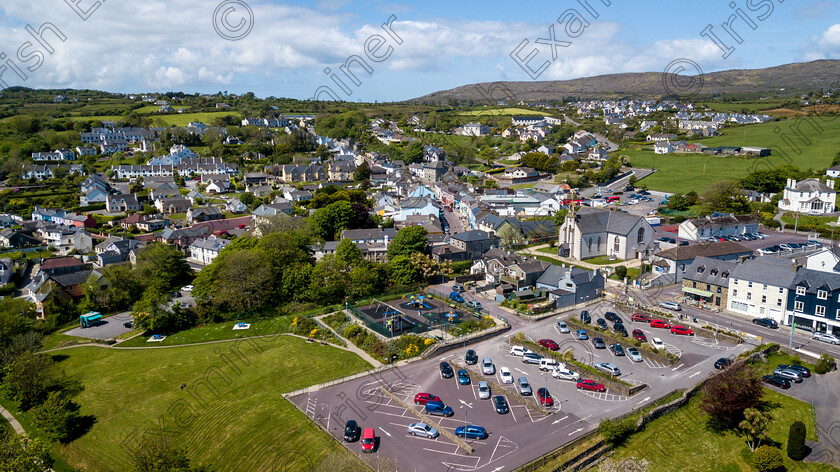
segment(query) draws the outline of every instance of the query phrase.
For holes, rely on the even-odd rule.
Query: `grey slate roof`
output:
[[[686,280],[719,286],[728,286],[728,282],[738,264],[733,261],[726,261],[704,257],[697,257],[690,265],[686,267],[683,277]],[[703,271],[698,271],[701,267]]]
[[[589,234],[606,232],[624,235],[628,234],[632,229],[642,218],[622,212],[592,208],[582,208],[575,214],[575,219],[582,234]]]
[[[722,241],[722,242],[703,244],[695,244],[687,246],[679,246],[659,252],[655,255],[666,259],[679,261],[686,260],[692,260],[698,257],[715,257],[736,254],[752,254],[753,251],[747,248],[738,242],[730,241]]]
[[[825,289],[830,292],[832,292],[840,288],[840,275],[837,274],[801,268],[794,276],[791,287],[802,285],[806,286],[806,293],[816,294],[818,289]]]
[[[799,192],[828,192],[832,193],[836,190],[829,187],[817,179],[807,179],[797,183],[793,190]]]
[[[473,230],[454,235],[450,238],[457,240],[466,242],[475,241],[481,241],[489,239],[495,239],[495,237],[484,231],[478,230]]]
[[[794,262],[790,259],[771,256],[767,256],[754,259],[747,260],[742,263],[737,265],[730,277],[770,285],[786,287],[790,287],[796,273]]]

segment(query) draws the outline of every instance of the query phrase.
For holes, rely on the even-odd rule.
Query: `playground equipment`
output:
[[[92,311],[88,313],[80,316],[80,328],[86,328],[94,326],[102,321],[102,315],[98,312],[94,312]]]
[[[401,307],[418,310],[430,310],[436,308],[424,300],[426,296],[420,295],[411,295],[408,302],[402,304]]]

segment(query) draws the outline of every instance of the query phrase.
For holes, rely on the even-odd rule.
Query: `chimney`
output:
[[[835,181],[833,180],[827,180],[826,183],[828,187],[834,189]]]
[[[797,183],[797,181],[793,179],[791,179],[790,188],[795,188]]]

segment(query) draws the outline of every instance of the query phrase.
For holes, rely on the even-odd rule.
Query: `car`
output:
[[[607,391],[603,384],[597,383],[596,381],[587,379],[580,379],[576,384],[576,388],[589,391],[603,392]]]
[[[488,381],[480,381],[478,385],[478,395],[479,399],[489,399],[491,395],[491,390]]]
[[[469,300],[464,304],[469,308],[470,308],[474,310],[480,310],[482,309],[482,305],[478,302],[473,300]]]
[[[610,346],[609,344],[609,349],[612,354],[617,357],[625,356],[624,350],[622,346],[619,344],[611,344]]]
[[[470,385],[471,382],[469,374],[466,369],[460,369],[457,374],[458,382],[461,385]]]
[[[540,355],[532,352],[527,352],[529,353],[525,353],[522,357],[522,362],[528,364],[539,364],[540,362],[543,358],[544,357]]]
[[[615,313],[613,312],[606,312],[604,317],[609,321],[613,322],[614,323],[621,322],[621,318]]]
[[[454,376],[454,372],[451,366],[448,362],[441,362],[440,365],[440,370],[442,378],[451,378]]]
[[[689,242],[687,241],[679,241],[678,244],[680,246],[688,246],[689,244]]]
[[[491,375],[495,374],[495,367],[493,363],[491,358],[487,357],[485,357],[482,361],[482,373],[485,375]]]
[[[123,326],[126,328],[133,328],[133,321],[130,321],[123,323]]]
[[[559,333],[563,334],[570,333],[570,329],[567,324],[563,321],[558,321],[557,324],[557,328],[559,332]]]
[[[607,328],[607,324],[606,321],[602,318],[598,318],[596,321],[596,325],[600,328],[604,330],[608,329]]]
[[[613,327],[613,331],[614,331],[624,337],[628,337],[628,333],[626,329],[622,323],[616,323]]]
[[[503,384],[511,384],[513,383],[513,379],[512,375],[510,371],[507,367],[502,367],[499,371],[499,375],[500,379]]]
[[[459,293],[463,293],[465,290],[464,286],[459,284],[455,284],[457,285],[453,285],[452,290]]]
[[[194,288],[194,286],[192,285],[189,285],[182,287],[180,291],[185,292],[191,292]]]
[[[761,326],[769,328],[778,328],[778,323],[774,320],[770,318],[756,318],[752,320],[752,323]]]
[[[593,365],[596,368],[613,376],[620,376],[621,374],[620,369],[612,363],[604,362],[598,362]]]
[[[797,371],[790,370],[778,368],[773,371],[773,374],[786,379],[793,382],[798,383],[803,383],[803,378]]]
[[[532,395],[532,390],[530,385],[526,377],[519,377],[517,381],[517,390],[521,396],[525,396]]]
[[[540,341],[539,339],[539,344],[545,348],[550,350],[553,351],[557,351],[559,348],[559,346],[554,340],[550,339],[541,339]]]
[[[375,444],[376,443],[375,430],[372,428],[364,428],[362,435],[361,448],[364,453],[370,453],[374,452]]]
[[[670,330],[672,334],[681,335],[693,336],[694,335],[693,331],[689,328],[679,325],[674,325]]]
[[[657,238],[657,241],[669,243],[674,244],[676,244],[676,240],[674,238],[666,237],[659,237],[661,238]]]
[[[359,433],[359,428],[357,422],[354,420],[348,420],[346,423],[344,433],[344,438],[345,442],[354,442],[358,439]]]
[[[650,327],[655,328],[668,329],[670,328],[670,324],[666,321],[658,319],[655,319],[650,321]]]
[[[806,367],[799,365],[791,365],[781,364],[776,367],[780,369],[790,370],[794,371],[800,374],[802,377],[807,378],[811,376],[811,371]]]
[[[582,323],[587,324],[591,323],[591,317],[588,311],[587,310],[583,310],[580,314],[580,319]]]
[[[454,415],[454,410],[450,407],[439,401],[428,401],[424,407],[424,412],[430,415],[449,417]]]
[[[576,331],[577,337],[577,339],[580,340],[587,340],[588,338],[588,336],[585,330],[581,329],[580,329]]]
[[[791,251],[795,248],[789,243],[783,243],[778,245],[779,248],[784,251]]]
[[[643,358],[640,353],[638,349],[634,347],[628,347],[626,353],[627,351],[627,356],[631,361],[636,362],[642,362]]]
[[[634,329],[632,333],[633,337],[634,338],[641,342],[645,342],[648,340],[647,339],[645,335],[641,329]]]
[[[823,247],[823,244],[818,241],[814,240],[807,240],[806,243],[807,246],[812,247],[817,247],[815,248]]]
[[[777,251],[772,248],[768,248],[761,248],[757,251],[759,255],[769,255],[774,253],[777,252]]]
[[[543,406],[550,407],[554,405],[553,399],[551,395],[547,389],[542,387],[537,390],[537,396],[539,403]]]
[[[526,353],[530,353],[531,351],[526,348],[522,346],[517,345],[513,345],[510,350],[510,354],[516,356],[520,356],[520,357]]]
[[[755,233],[750,233],[758,239],[762,240],[765,239],[765,235],[759,232],[753,232]]]
[[[455,432],[456,436],[460,437],[464,437],[466,439],[485,439],[488,437],[488,433],[484,427],[472,425],[465,426],[460,426],[456,428]]]
[[[564,364],[560,364],[556,366],[552,372],[552,377],[562,380],[571,380],[576,381],[580,379],[580,375],[577,373],[566,368]]]
[[[654,349],[665,349],[665,345],[663,341],[659,338],[653,338],[650,342]]]
[[[637,322],[636,321],[640,322],[649,323],[651,320],[651,318],[645,315],[638,313],[634,313],[631,317],[631,321]]]
[[[462,296],[457,292],[454,291],[450,293],[449,298],[453,301],[459,303],[464,303],[464,300]]]
[[[631,205],[635,205],[639,203],[639,200],[634,199],[627,201],[627,204]]]
[[[787,389],[791,387],[790,381],[784,378],[780,377],[776,375],[766,375],[762,377],[762,382],[770,384],[783,389]]]
[[[465,361],[467,365],[474,365],[478,363],[478,357],[475,351],[471,349],[466,351],[465,357]]]
[[[592,346],[596,349],[605,349],[606,347],[605,343],[602,338],[598,337],[595,337],[591,339]]]
[[[495,411],[499,414],[505,414],[509,412],[509,407],[505,397],[501,395],[496,395],[498,396],[493,397],[493,403]]]
[[[815,333],[812,335],[812,339],[828,343],[834,345],[840,344],[840,337],[832,334],[824,333]]]
[[[681,308],[679,303],[667,301],[659,302],[659,306],[668,309],[675,311],[681,311]]]
[[[421,392],[415,395],[414,402],[415,404],[424,405],[430,401],[442,401],[439,397],[430,393]]]
[[[247,227],[248,226],[244,224],[240,224],[238,227],[238,229],[246,229]]]
[[[718,370],[721,370],[726,368],[730,366],[731,364],[731,360],[727,358],[719,358],[714,364],[714,368]]]
[[[438,430],[425,423],[412,423],[408,425],[407,431],[409,435],[416,436],[420,436],[432,439],[438,438],[439,434]]]

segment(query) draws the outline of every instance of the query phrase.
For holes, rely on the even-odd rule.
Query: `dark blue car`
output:
[[[458,292],[452,291],[449,296],[451,300],[460,303],[464,303],[464,299]]]
[[[488,437],[488,433],[484,427],[472,425],[465,426],[467,427],[461,426],[456,429],[456,436],[463,437],[469,439],[485,439]]]

